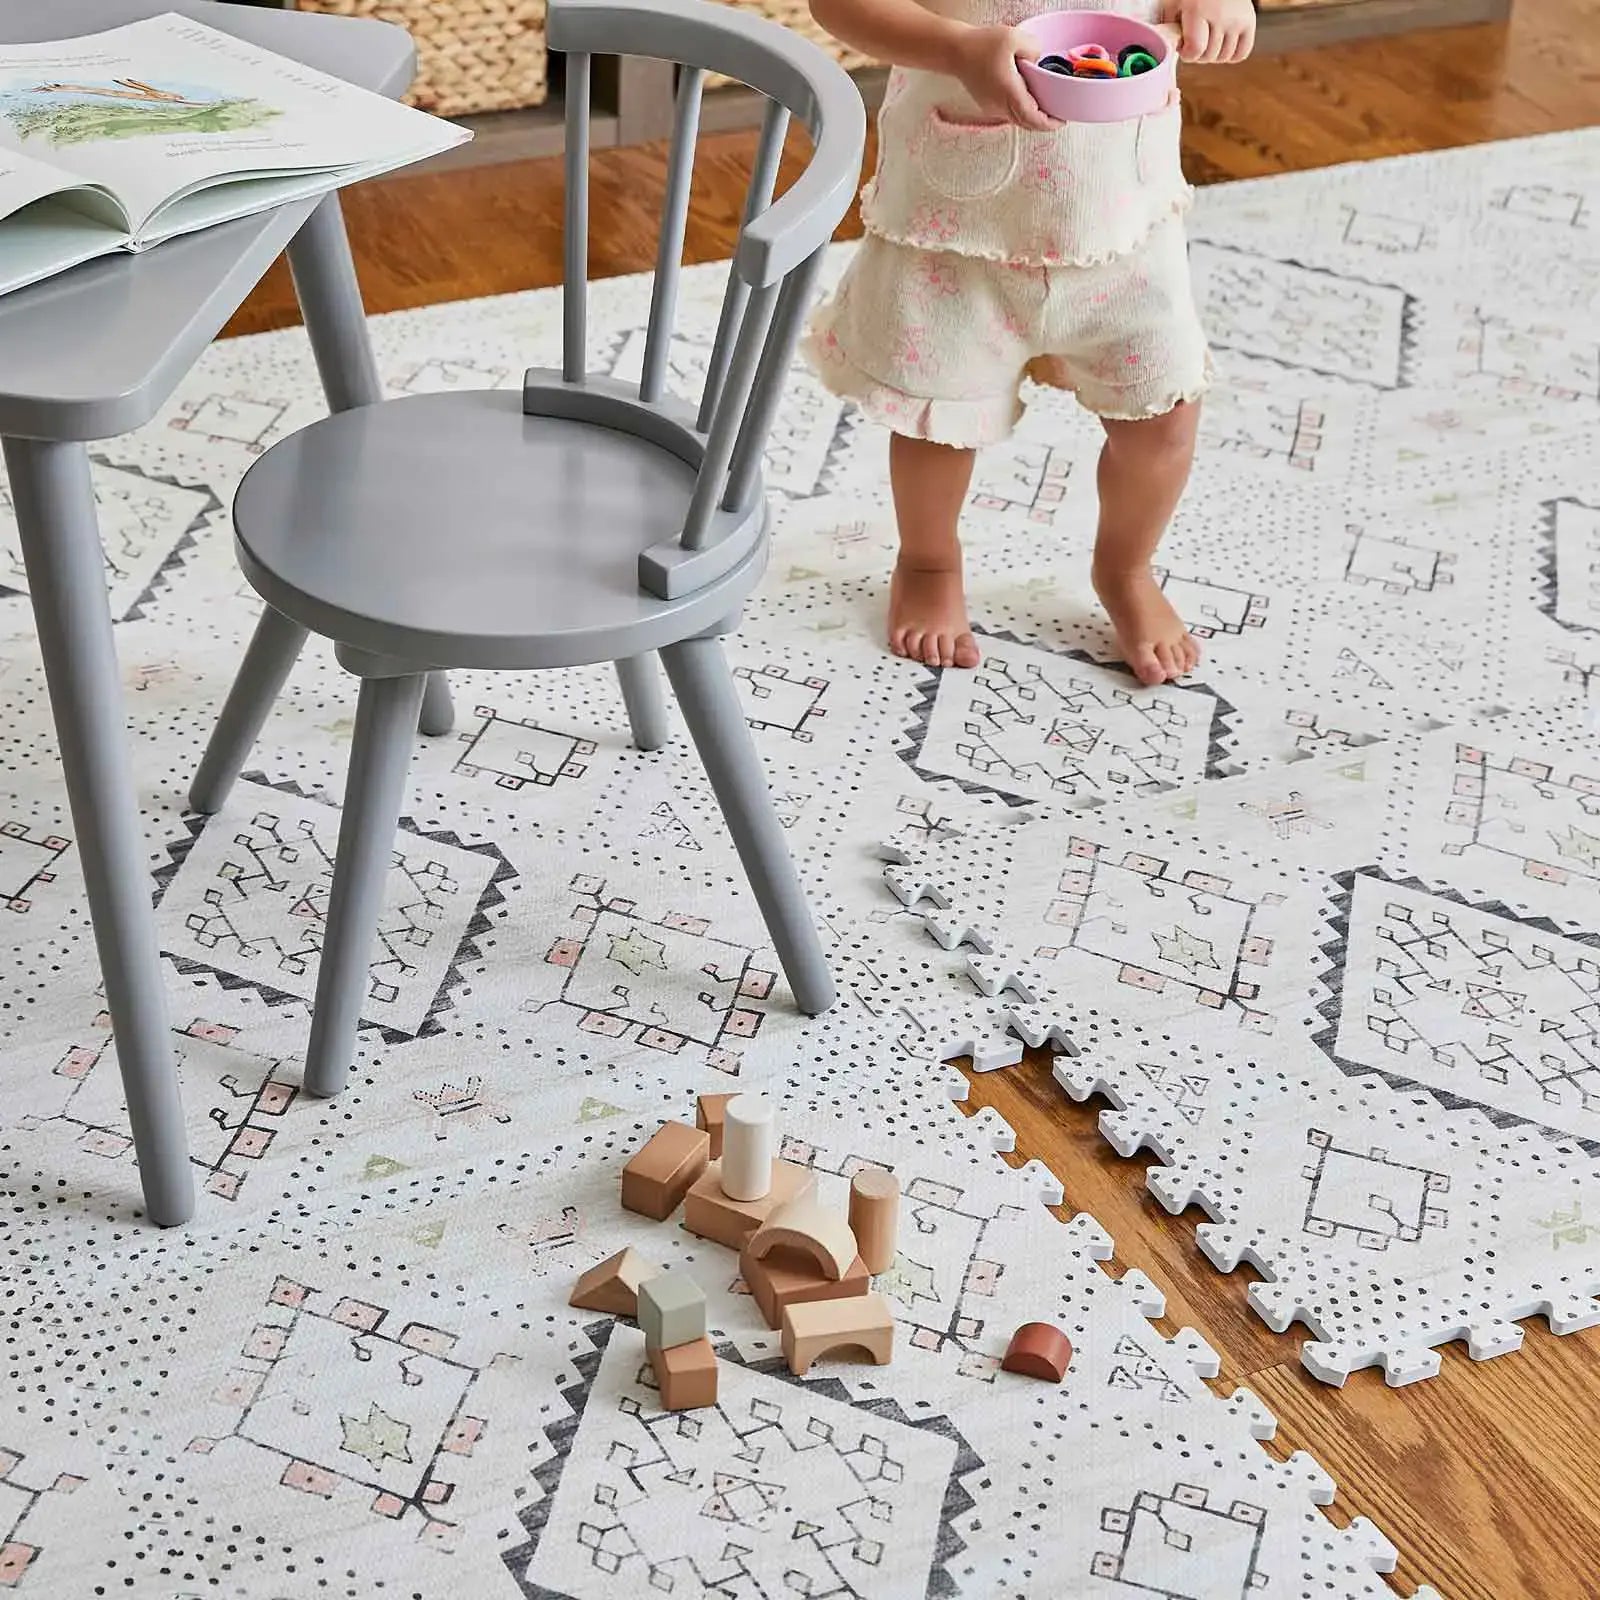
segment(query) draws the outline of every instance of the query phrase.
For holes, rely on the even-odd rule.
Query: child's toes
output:
[[[1167,672],[1159,658],[1157,648],[1148,643],[1138,645],[1130,654],[1128,665],[1140,682],[1147,686],[1157,686],[1166,680]]]
[[[923,643],[923,663],[932,667],[940,667],[950,665],[953,658],[953,636],[947,633],[936,633],[925,635]]]
[[[969,632],[963,632],[956,637],[954,645],[953,663],[957,668],[972,669],[979,665],[980,655],[974,636]]]

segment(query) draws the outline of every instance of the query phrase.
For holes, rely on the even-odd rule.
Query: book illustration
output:
[[[159,87],[135,79],[125,78],[92,83],[48,82],[12,88],[0,94],[0,113],[23,141],[39,136],[55,148],[112,140],[188,134],[232,133],[256,128],[282,115],[281,110],[253,97],[226,94],[186,85]]]

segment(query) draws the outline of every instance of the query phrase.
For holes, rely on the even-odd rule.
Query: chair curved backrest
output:
[[[866,127],[864,106],[850,76],[819,47],[776,24],[711,0],[548,0],[548,45],[566,56],[566,136],[563,365],[560,375],[529,373],[524,409],[543,414],[577,415],[648,437],[697,466],[695,489],[680,538],[641,557],[640,583],[667,598],[701,586],[743,558],[765,527],[758,510],[761,457],[814,289],[822,253],[852,201],[859,181]],[[594,54],[642,56],[679,64],[675,115],[641,378],[636,390],[588,374],[586,352],[591,60]],[[740,81],[767,98],[739,236],[701,395],[693,411],[664,394],[704,83],[709,71]],[[772,197],[791,117],[806,126],[814,145],[805,169],[779,200]]]

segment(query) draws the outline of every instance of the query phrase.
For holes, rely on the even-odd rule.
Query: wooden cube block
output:
[[[702,1408],[716,1404],[718,1388],[717,1360],[709,1339],[703,1337],[691,1343],[664,1348],[652,1348],[648,1353],[658,1386],[662,1408],[671,1411]]]
[[[581,1276],[569,1300],[570,1306],[631,1317],[637,1315],[637,1296],[640,1284],[663,1269],[641,1256],[630,1246],[592,1267]]]
[[[738,1251],[777,1208],[793,1200],[809,1198],[816,1184],[810,1169],[778,1159],[773,1162],[772,1185],[768,1194],[757,1201],[739,1202],[728,1198],[721,1189],[720,1163],[712,1162],[691,1187],[685,1199],[684,1226],[691,1232]]]
[[[722,1154],[724,1112],[727,1102],[736,1096],[732,1094],[715,1093],[698,1095],[696,1114],[696,1126],[707,1132],[710,1141],[709,1150],[710,1159],[719,1160]]]
[[[886,1302],[877,1293],[869,1293],[842,1299],[791,1304],[783,1313],[781,1342],[784,1356],[793,1374],[803,1376],[817,1358],[835,1349],[858,1348],[866,1352],[876,1365],[888,1364],[892,1354],[894,1322]]]
[[[638,1321],[648,1349],[665,1348],[692,1343],[706,1335],[707,1311],[705,1293],[686,1271],[667,1269],[641,1283],[638,1293]]]
[[[870,1276],[863,1261],[858,1256],[840,1279],[833,1279],[823,1274],[805,1253],[780,1247],[774,1249],[761,1259],[753,1258],[747,1245],[740,1255],[741,1275],[769,1328],[776,1330],[781,1327],[783,1310],[791,1304],[867,1294],[870,1287]]]
[[[623,1207],[658,1221],[666,1219],[681,1204],[686,1193],[706,1169],[709,1158],[709,1141],[707,1133],[670,1120],[629,1160],[622,1174],[621,1198]]]

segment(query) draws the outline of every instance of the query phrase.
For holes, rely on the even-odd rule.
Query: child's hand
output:
[[[976,26],[964,29],[957,44],[949,71],[959,80],[980,111],[1034,131],[1053,131],[1058,125],[1037,104],[1018,70],[1017,59],[1037,60],[1040,49],[1019,30],[1001,26]]]
[[[1180,59],[1193,63],[1222,64],[1242,62],[1252,51],[1256,31],[1256,14],[1251,0],[1178,0],[1173,16],[1181,31]]]

